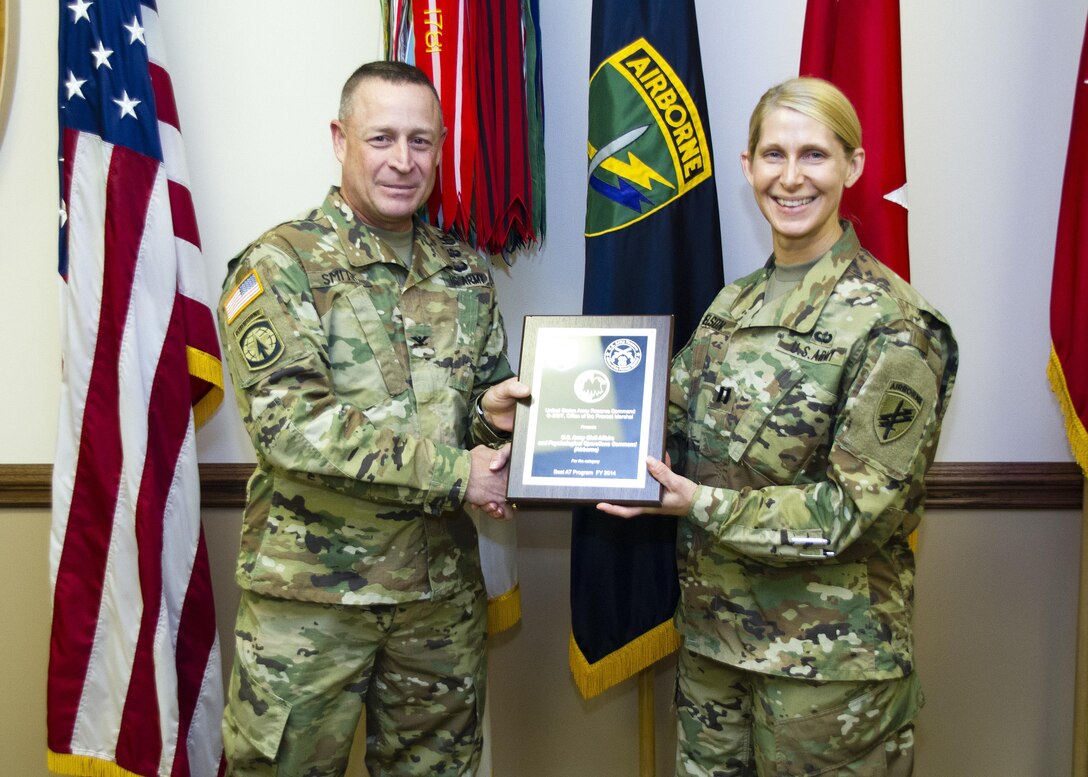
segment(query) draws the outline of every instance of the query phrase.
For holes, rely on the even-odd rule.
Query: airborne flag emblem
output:
[[[655,212],[712,175],[710,150],[701,116],[685,85],[666,60],[642,37],[606,59],[590,79],[589,154],[589,193],[585,236],[591,237],[620,229]]]

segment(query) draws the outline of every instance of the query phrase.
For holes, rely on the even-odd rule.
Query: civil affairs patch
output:
[[[670,64],[642,37],[606,59],[591,77],[588,155],[590,159],[585,236],[590,237],[621,229],[659,210],[712,175],[711,154],[699,112],[688,91]]]
[[[273,364],[282,354],[284,350],[283,344],[271,321],[262,314],[258,313],[247,320],[237,331],[235,335],[240,347],[240,351],[250,370],[257,371]]]
[[[920,414],[923,399],[920,393],[903,381],[892,381],[882,395],[874,420],[878,442],[888,443],[902,437],[911,427]]]

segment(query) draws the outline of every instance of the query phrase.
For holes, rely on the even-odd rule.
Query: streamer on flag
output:
[[[64,297],[62,395],[53,483],[53,520],[50,553],[53,611],[47,692],[48,766],[57,774],[156,777],[213,777],[223,771],[220,728],[223,703],[219,653],[206,548],[201,526],[195,426],[207,419],[222,398],[222,373],[214,320],[205,292],[199,241],[170,76],[166,69],[158,16],[154,2],[63,0],[59,3],[60,263]]]
[[[807,0],[799,75],[824,78],[839,87],[853,103],[862,126],[863,145],[866,150],[865,170],[858,182],[844,193],[840,212],[853,222],[862,245],[903,278],[909,281],[909,259],[907,221],[907,184],[904,145],[899,1],[895,0]]]
[[[1086,28],[1075,91],[1072,121],[1059,216],[1051,294],[1050,325],[1052,344],[1047,373],[1052,387],[1060,402],[1072,451],[1081,469],[1088,477],[1088,433],[1085,428],[1088,417],[1088,172],[1088,40],[1088,28]]]
[[[382,0],[386,58],[414,63],[430,76],[439,93],[448,134],[437,183],[428,205],[430,220],[492,254],[508,254],[543,240],[545,229],[543,123],[543,97],[538,0]]]
[[[544,238],[544,203],[543,100],[538,0],[382,0],[386,58],[413,63],[427,73],[439,92],[448,133],[439,175],[428,208],[431,221],[491,254],[507,254]],[[516,531],[513,523],[478,520],[482,567],[489,598],[488,630],[492,635],[517,624],[521,611],[516,560]]]
[[[583,313],[601,315],[674,314],[674,351],[687,341],[704,311],[724,283],[719,218],[694,0],[595,0],[592,13],[586,233],[586,266]],[[672,620],[679,593],[675,553],[676,521],[674,517],[645,515],[633,520],[617,519],[590,508],[577,508],[572,521],[570,669],[583,697],[592,697],[673,652],[680,644]]]

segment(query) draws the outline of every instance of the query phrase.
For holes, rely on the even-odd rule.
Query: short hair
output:
[[[430,90],[440,106],[440,98],[432,82],[425,72],[413,65],[397,61],[380,60],[366,63],[356,69],[347,80],[342,89],[338,117],[339,121],[346,121],[352,111],[354,95],[358,87],[363,81],[378,80],[394,84],[413,84],[423,86]]]
[[[748,154],[754,157],[761,135],[762,125],[767,115],[775,108],[790,108],[827,126],[839,140],[848,157],[862,145],[862,130],[855,109],[842,91],[826,80],[810,77],[799,77],[788,80],[770,88],[763,95],[753,111],[749,122]]]

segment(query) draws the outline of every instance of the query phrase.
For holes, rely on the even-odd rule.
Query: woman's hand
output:
[[[669,465],[670,461],[667,454],[664,463],[652,457],[646,457],[648,473],[663,485],[662,503],[660,507],[636,506],[623,506],[606,503],[597,503],[596,508],[604,513],[623,518],[630,518],[642,514],[665,514],[681,516],[686,515],[689,511],[697,484],[690,480],[673,472]]]

